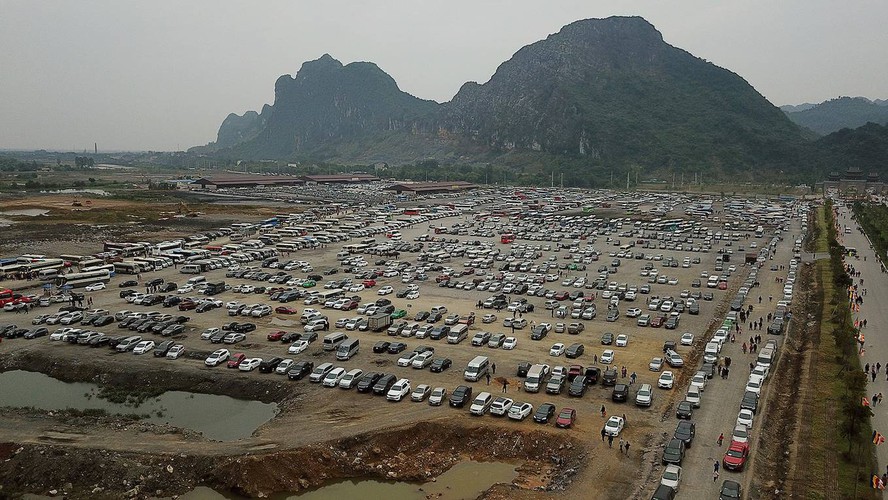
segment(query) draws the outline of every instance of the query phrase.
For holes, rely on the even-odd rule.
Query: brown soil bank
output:
[[[27,492],[47,494],[54,490],[71,498],[138,498],[181,494],[201,484],[254,497],[276,492],[295,491],[319,485],[326,481],[357,477],[370,477],[410,481],[424,481],[438,475],[456,463],[465,460],[494,461],[523,461],[522,473],[514,486],[496,488],[488,492],[487,498],[508,498],[510,489],[561,490],[581,465],[585,454],[578,442],[566,434],[544,431],[512,431],[465,422],[448,422],[428,422],[315,444],[294,450],[233,456],[216,456],[177,454],[164,455],[114,452],[53,445],[34,445],[0,444],[0,497],[14,497]]]

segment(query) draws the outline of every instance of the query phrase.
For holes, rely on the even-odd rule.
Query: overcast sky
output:
[[[485,82],[518,48],[543,38],[576,19],[639,14],[655,25],[668,43],[741,75],[775,105],[817,102],[842,95],[888,98],[888,1],[762,0],[579,1],[471,0],[420,1],[172,0],[131,1],[115,0],[0,0],[0,148],[91,150],[95,141],[101,150],[177,150],[210,142],[228,113],[256,110],[273,101],[273,83],[279,75],[296,73],[302,63],[328,53],[342,62],[373,61],[394,78],[402,90],[422,98],[448,102],[465,81]]]

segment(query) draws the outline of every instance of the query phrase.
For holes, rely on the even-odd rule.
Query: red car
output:
[[[749,454],[749,447],[748,443],[742,442],[732,441],[723,459],[723,465],[725,469],[736,471],[742,471]]]
[[[346,311],[350,310],[355,309],[359,306],[358,302],[352,300],[345,303],[340,307],[340,310]]]
[[[275,332],[269,333],[267,336],[267,340],[272,341],[280,341],[282,338],[286,333],[285,331],[277,331]]]
[[[181,311],[191,310],[196,308],[197,304],[193,301],[189,300],[186,300],[179,304],[178,309]]]
[[[571,408],[563,408],[559,413],[557,418],[555,422],[556,427],[565,428],[572,427],[576,419],[576,410]]]
[[[718,284],[717,288],[720,290],[726,290],[728,286],[727,282],[723,281],[720,281]]]
[[[376,281],[372,279],[367,279],[363,281],[363,285],[367,288],[371,288],[375,286],[376,285]]]
[[[246,355],[242,353],[237,353],[230,358],[226,367],[234,369],[239,368],[240,364],[246,359]]]
[[[278,306],[275,310],[276,313],[281,314],[297,314],[297,310],[294,308],[287,306]]]
[[[561,301],[567,300],[569,296],[568,292],[564,291],[555,294],[553,298],[556,300]]]
[[[665,318],[661,316],[657,316],[659,317],[652,318],[650,322],[650,326],[654,328],[658,328],[662,327],[665,322]]]

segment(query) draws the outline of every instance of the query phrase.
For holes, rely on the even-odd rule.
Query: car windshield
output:
[[[669,480],[674,480],[672,481],[678,480],[678,474],[672,471],[666,471],[663,476],[663,478]]]
[[[565,411],[567,410],[563,411],[562,411],[559,416],[561,418],[570,418],[572,414],[572,412],[570,411]]]
[[[730,449],[727,453],[728,456],[738,458],[742,457],[743,455],[742,451],[734,449]]]

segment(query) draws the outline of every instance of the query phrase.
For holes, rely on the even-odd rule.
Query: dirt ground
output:
[[[19,368],[40,371],[64,380],[100,382],[133,389],[183,390],[278,402],[282,412],[248,439],[235,442],[216,442],[188,432],[136,422],[118,423],[74,421],[40,412],[8,411],[0,414],[0,442],[7,442],[11,460],[0,465],[3,491],[46,493],[51,488],[61,489],[78,465],[91,463],[102,456],[129,481],[113,483],[91,474],[64,490],[72,497],[87,498],[96,487],[110,498],[139,486],[134,495],[183,493],[198,482],[250,494],[297,490],[318,483],[302,470],[319,452],[336,470],[324,479],[369,475],[411,480],[435,475],[462,458],[515,460],[524,464],[518,485],[494,487],[486,498],[536,498],[544,494],[536,488],[604,499],[627,499],[646,475],[641,470],[658,451],[662,432],[671,432],[672,423],[662,423],[683,392],[656,390],[651,408],[610,402],[610,389],[592,385],[584,398],[519,392],[515,368],[520,361],[540,362],[552,365],[593,364],[592,357],[606,348],[598,342],[603,332],[630,334],[629,347],[616,347],[615,367],[638,373],[638,382],[655,384],[659,374],[648,371],[650,358],[661,355],[664,340],[676,340],[685,330],[697,334],[696,346],[679,348],[688,368],[678,370],[679,382],[689,376],[705,332],[730,292],[702,289],[716,293],[715,302],[702,301],[700,316],[684,315],[679,330],[638,328],[634,319],[623,316],[615,323],[606,323],[602,314],[585,324],[587,330],[578,336],[551,333],[542,343],[529,340],[529,329],[515,331],[519,345],[512,351],[407,338],[408,351],[420,344],[435,345],[436,355],[453,358],[453,368],[440,375],[396,366],[397,356],[371,353],[374,341],[392,338],[370,332],[347,332],[362,341],[361,354],[338,366],[393,373],[413,381],[451,389],[463,383],[462,369],[473,356],[484,353],[497,365],[496,376],[510,379],[509,396],[537,406],[546,401],[578,410],[576,427],[567,431],[525,422],[469,417],[468,411],[410,403],[390,403],[380,398],[314,386],[305,381],[291,382],[279,376],[205,367],[201,358],[170,361],[50,342],[46,337],[33,341],[17,340],[0,343],[0,371]],[[473,305],[490,293],[437,287],[432,280],[421,285],[421,297],[411,302],[389,295],[397,307],[406,308],[409,320],[418,312],[443,303],[451,312],[485,314]],[[265,341],[267,332],[295,329],[294,317],[274,315],[253,321],[260,327],[231,351],[259,357],[287,356],[285,345]],[[661,270],[680,279],[677,286],[652,284],[652,295],[677,295],[704,271],[712,271],[716,254],[655,250],[665,255],[701,257],[702,264]],[[178,339],[192,351],[211,351],[217,347],[199,339],[200,331],[230,321],[222,309],[192,316],[185,333]],[[633,445],[628,457],[601,440],[599,432],[606,419],[599,414],[603,406],[609,414],[623,414],[628,424],[622,436]],[[118,298],[118,282],[132,277],[114,278],[108,290],[93,293],[94,307],[143,310]],[[316,271],[336,266],[337,245],[292,255],[312,263]],[[548,350],[554,342],[584,342],[587,353],[578,360],[549,357]],[[638,272],[645,260],[625,260],[613,280],[641,285],[647,282]],[[335,358],[316,343],[295,359],[312,359],[316,365]],[[41,477],[41,458],[66,453],[65,466]],[[523,316],[531,321],[556,323],[539,298],[530,298],[537,310]],[[512,335],[501,323],[507,312],[500,311],[497,322],[487,325],[477,322],[469,335],[481,330]],[[73,252],[97,240],[63,243],[53,240],[54,254]],[[262,296],[225,293],[217,297],[224,301],[264,302]],[[182,283],[189,277],[171,268],[151,275]],[[430,230],[425,226],[401,230],[406,241]],[[403,447],[396,454],[381,445],[394,439]],[[361,293],[364,302],[378,299],[375,288]],[[384,278],[378,284],[404,287],[396,278]],[[328,311],[331,321],[357,314]],[[223,269],[205,274],[210,281],[225,277]],[[647,310],[643,294],[637,302],[622,305]],[[618,250],[603,241],[595,246],[605,253]],[[25,317],[12,317],[7,313],[0,322],[25,322]],[[177,473],[167,474],[157,468],[168,462]],[[100,329],[116,336],[122,331],[111,325]],[[488,388],[483,380],[474,384],[475,394]],[[605,300],[597,298],[598,311],[606,311]],[[543,253],[563,259],[566,251]],[[551,457],[561,456],[560,465],[554,466]],[[489,388],[496,395],[502,389],[495,384]],[[448,226],[457,219],[435,221]],[[547,286],[565,290],[558,282]],[[46,312],[38,308],[27,317]],[[429,448],[443,453],[423,454]],[[289,303],[302,311],[301,302]]]

